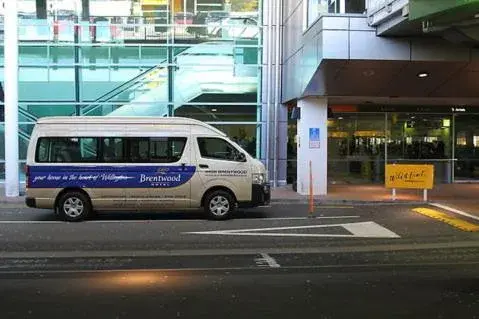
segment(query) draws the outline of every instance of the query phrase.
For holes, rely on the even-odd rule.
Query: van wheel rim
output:
[[[223,196],[215,196],[210,202],[209,208],[211,213],[216,216],[223,216],[227,214],[229,212],[230,208],[230,204],[228,200]]]
[[[83,214],[84,210],[84,205],[82,201],[78,198],[74,197],[70,197],[72,198],[69,198],[64,202],[63,207],[64,213],[68,216],[72,218],[75,218]]]

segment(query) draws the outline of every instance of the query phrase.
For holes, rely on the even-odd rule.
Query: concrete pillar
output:
[[[19,152],[18,117],[18,16],[17,1],[4,1],[4,70],[5,78],[4,82],[5,106],[5,195],[8,197],[14,197],[19,196]]]
[[[46,19],[47,17],[47,0],[36,0],[36,13],[37,19]]]
[[[327,116],[328,104],[326,98],[310,97],[298,101],[297,106],[301,109],[300,118],[297,123],[297,144],[297,189],[298,193],[305,195],[309,194],[310,184],[310,161],[312,164],[313,188],[314,195],[327,195]]]

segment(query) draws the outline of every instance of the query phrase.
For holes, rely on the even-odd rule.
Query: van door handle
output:
[[[199,168],[209,168],[209,166],[205,164],[199,164]]]

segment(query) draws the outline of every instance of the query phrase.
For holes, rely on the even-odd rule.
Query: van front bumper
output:
[[[270,204],[271,194],[271,188],[269,184],[253,184],[252,187],[252,198],[250,202],[245,202],[239,203],[239,206],[245,208],[250,207],[266,206]]]

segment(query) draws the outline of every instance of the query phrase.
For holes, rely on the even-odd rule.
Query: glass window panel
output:
[[[378,183],[383,182],[384,164],[385,124],[385,113],[336,113],[333,119],[328,120],[328,175],[330,180],[335,183],[369,183],[374,182]]]
[[[388,144],[388,158],[392,160],[395,159],[441,159],[450,158],[452,150],[451,137],[451,127],[443,125],[452,119],[450,115],[432,114],[422,114],[390,113],[389,123],[391,132]]]
[[[75,71],[73,67],[62,67],[60,68],[52,68],[48,69],[48,71],[49,81],[54,82],[63,82],[74,81],[75,73]],[[73,89],[73,84],[72,87]]]
[[[19,82],[47,82],[48,80],[48,68],[39,66],[37,67],[19,67]]]
[[[54,65],[56,64],[63,65],[73,65],[74,61],[74,47],[72,46],[51,46],[50,49],[50,63]]]
[[[167,48],[163,46],[164,47],[141,47],[141,58],[142,64],[148,64],[155,65],[161,62],[162,61],[167,59]]]
[[[174,137],[168,138],[150,138],[150,158],[152,162],[163,163],[171,163],[179,161],[181,159],[186,143],[186,138]]]
[[[31,65],[35,65],[40,66],[44,65],[48,63],[47,56],[47,46],[38,47],[40,46],[25,46],[19,45],[19,66]]]
[[[307,22],[308,26],[315,22],[321,15],[326,14],[364,14],[366,11],[366,0],[307,0]]]
[[[130,138],[129,141],[128,155],[130,159],[131,162],[136,163],[145,163],[149,162],[149,138]]]
[[[256,122],[258,115],[258,105],[221,105],[212,103],[211,105],[185,105],[176,109],[175,110],[175,116],[192,118],[203,121],[226,122],[224,121],[239,122]],[[236,96],[231,96],[231,101],[235,101]]]
[[[96,162],[98,158],[98,147],[97,138],[85,137],[80,138],[74,137],[54,137],[50,138],[39,138],[36,150],[36,161],[42,163],[71,163],[92,162]]]
[[[226,134],[229,138],[235,142],[246,151],[253,157],[257,158],[259,155],[260,146],[259,142],[259,138],[261,130],[261,124],[211,124]]]
[[[84,65],[91,65],[100,64],[107,65],[110,61],[110,56],[108,47],[83,46],[85,47],[79,47],[81,59],[81,63]]]
[[[201,157],[211,159],[223,160],[232,161],[236,161],[238,157],[238,150],[225,140],[218,138],[199,138],[197,139]]]
[[[455,114],[456,137],[455,154],[456,160],[454,164],[455,168],[455,180],[479,180],[479,128],[477,124],[479,120],[479,114]]]
[[[102,153],[104,162],[115,162],[117,163],[122,162],[126,162],[125,154],[124,149],[125,151],[125,138],[112,137],[110,138],[103,138],[102,143],[103,148]]]
[[[0,161],[4,161],[5,159],[5,127],[4,123],[0,123]]]

